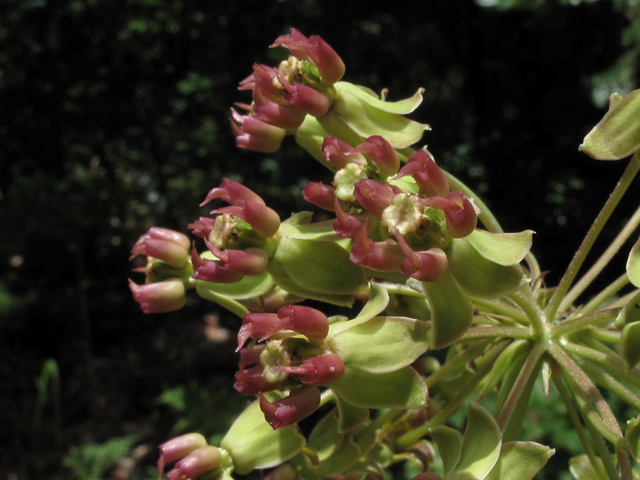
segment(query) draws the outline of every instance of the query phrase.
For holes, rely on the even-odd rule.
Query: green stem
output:
[[[599,308],[615,294],[629,283],[629,282],[626,272],[599,293],[583,307],[580,309],[580,313],[583,315],[593,312]]]
[[[575,359],[581,367],[596,383],[614,393],[629,405],[640,411],[640,398],[614,377],[607,373],[602,371],[599,364],[593,364],[589,359],[582,359]]]
[[[497,338],[530,339],[532,336],[531,330],[525,328],[517,327],[479,326],[476,326],[471,328],[463,335],[459,341],[467,340],[471,340],[483,338]]]
[[[591,326],[596,326],[613,320],[618,316],[620,309],[606,309],[573,319],[564,321],[552,327],[552,335],[557,338],[564,335],[570,334]]]
[[[514,383],[512,388],[497,418],[497,422],[500,429],[503,433],[512,415],[518,401],[526,386],[536,369],[545,350],[543,344],[537,344],[532,350],[526,360],[519,375]]]
[[[547,324],[544,319],[544,313],[541,311],[533,297],[532,292],[527,285],[523,285],[518,291],[508,297],[510,299],[520,308],[521,308],[529,320],[534,333],[539,336],[544,336],[548,328]]]
[[[440,368],[428,377],[426,379],[427,388],[430,388],[454,369],[472,359],[482,354],[484,350],[492,341],[484,341],[478,343],[449,360]]]
[[[505,317],[518,323],[524,326],[528,326],[530,323],[526,315],[519,309],[506,304],[501,301],[488,300],[472,297],[471,300],[475,306],[483,309],[482,311],[490,314],[494,314]]]
[[[555,318],[561,304],[592,247],[600,233],[640,168],[640,157],[635,154],[626,169],[618,183],[585,237],[582,244],[579,248],[553,294],[546,308],[545,312],[547,318]]]
[[[615,300],[608,305],[609,308],[621,308],[625,306],[634,297],[639,293],[640,293],[640,289],[636,289],[627,294]]]
[[[594,264],[576,284],[570,290],[560,304],[559,310],[562,311],[568,308],[601,272],[604,268],[625,243],[640,223],[640,206],[611,244]]]
[[[601,479],[605,478],[606,472],[602,469],[600,464],[588,438],[586,432],[575,407],[572,401],[570,393],[562,379],[558,376],[553,376],[552,379],[566,407],[569,416],[574,426],[584,450],[596,472]]]
[[[581,332],[581,334],[591,339],[594,339],[603,342],[615,344],[618,344],[620,340],[621,332],[602,328],[597,328],[593,327]]]

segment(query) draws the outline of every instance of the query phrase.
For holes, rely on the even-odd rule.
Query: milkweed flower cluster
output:
[[[218,445],[209,445],[201,434],[185,434],[160,446],[159,473],[175,461],[168,478],[230,479],[232,474],[272,468],[264,478],[279,480],[337,478],[359,480],[384,478],[387,467],[399,462],[410,461],[421,471],[414,480],[532,479],[554,451],[536,443],[515,441],[524,410],[520,398],[528,396],[540,370],[548,392],[552,368],[568,382],[556,384],[578,398],[589,432],[614,441],[621,473],[627,471],[626,451],[639,458],[640,419],[631,420],[624,437],[604,406],[590,375],[638,408],[640,399],[610,378],[614,371],[639,389],[637,378],[624,372],[639,364],[640,293],[629,294],[606,308],[605,294],[579,308],[572,305],[582,290],[568,288],[578,268],[572,268],[557,288],[547,289],[531,248],[533,231],[504,233],[486,205],[471,189],[441,168],[426,148],[411,149],[431,127],[405,118],[422,102],[422,89],[411,97],[394,103],[364,87],[342,81],[346,65],[324,40],[292,30],[270,46],[287,48],[291,55],[276,67],[254,64],[252,74],[240,82],[240,91],[251,92],[251,102],[231,110],[231,127],[238,147],[261,152],[277,152],[287,134],[333,174],[332,183],[308,182],[301,193],[305,200],[335,218],[315,223],[311,212],[298,212],[283,220],[256,192],[228,178],[207,194],[201,206],[215,201],[211,216],[203,216],[188,225],[196,241],[179,232],[153,227],[134,244],[131,257],[147,256],[144,286],[130,281],[131,292],[145,313],[169,312],[184,307],[188,290],[227,309],[242,319],[237,335],[238,368],[234,390],[253,399]],[[624,99],[613,96],[610,111],[580,147],[596,158],[618,158],[637,149],[637,125],[627,126],[640,98],[634,93]],[[470,405],[464,434],[442,424],[470,393],[478,393],[478,401],[497,391],[496,416],[474,403]],[[626,280],[640,286],[640,240],[629,254]],[[607,455],[594,467],[591,459],[572,459],[584,471],[613,474],[616,467]],[[436,447],[441,455],[444,472],[432,472]],[[429,351],[449,347],[443,365]],[[304,436],[297,422],[313,420],[315,424]],[[620,339],[618,355],[601,343]],[[603,418],[594,424],[595,407]],[[343,308],[338,315],[328,314],[335,307]],[[630,168],[640,169],[636,158]]]

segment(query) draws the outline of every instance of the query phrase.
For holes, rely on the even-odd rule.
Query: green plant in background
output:
[[[286,136],[294,136],[298,144],[334,174],[332,185],[309,182],[301,193],[305,200],[336,218],[313,223],[311,212],[297,212],[285,221],[254,192],[229,178],[209,192],[201,205],[222,199],[226,204],[188,226],[207,248],[202,252],[182,233],[153,226],[134,246],[132,256],[146,255],[145,285],[129,282],[132,293],[146,314],[182,309],[189,289],[243,317],[238,334],[239,367],[234,389],[255,399],[214,447],[200,434],[183,435],[160,446],[159,474],[167,463],[175,462],[168,478],[223,478],[273,468],[267,476],[274,479],[383,478],[387,469],[406,461],[418,467],[418,480],[531,479],[542,469],[555,450],[520,438],[536,381],[540,381],[546,397],[557,391],[584,452],[569,461],[569,470],[576,479],[628,480],[639,477],[630,462],[640,459],[640,418],[630,418],[624,428],[600,390],[606,390],[633,409],[640,408],[640,240],[630,249],[625,272],[598,294],[585,298],[584,292],[640,225],[639,208],[594,265],[577,278],[589,252],[640,168],[640,92],[611,96],[609,111],[579,148],[598,160],[619,160],[633,155],[621,179],[594,222],[557,286],[549,286],[531,249],[533,231],[507,233],[476,192],[440,167],[426,148],[412,149],[429,126],[405,118],[421,104],[423,91],[394,103],[364,87],[341,81],[346,69],[338,54],[318,36],[306,37],[294,29],[271,46],[285,46],[291,55],[277,67],[256,64],[240,88],[253,92],[251,104],[239,104],[245,114],[232,110],[231,126],[239,147],[264,152],[277,151]],[[469,413],[463,433],[444,424],[465,404]],[[304,304],[308,299],[325,304],[327,313]],[[309,422],[304,436],[297,422]]]
[[[137,439],[137,435],[128,435],[121,437],[113,438],[101,444],[92,443],[84,445],[80,447],[71,447],[70,451],[64,458],[62,462],[63,466],[69,469],[72,474],[72,478],[80,480],[103,480],[107,471],[116,461],[128,455]]]

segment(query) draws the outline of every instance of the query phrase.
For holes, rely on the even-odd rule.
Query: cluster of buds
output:
[[[161,454],[157,466],[160,479],[167,463],[177,461],[173,468],[167,474],[168,480],[181,479],[191,479],[208,472],[218,469],[222,463],[222,455],[220,450],[213,446],[209,446],[204,438],[201,434],[191,433],[173,439],[159,446]]]
[[[307,115],[321,117],[327,113],[335,96],[333,85],[341,79],[345,72],[345,65],[336,53],[324,40],[317,36],[306,37],[295,29],[291,29],[290,34],[278,37],[271,47],[284,46],[292,54],[276,68],[265,65],[255,64],[251,75],[241,82],[240,90],[252,90],[252,101],[250,105],[236,104],[249,113],[242,115],[232,108],[231,125],[238,147],[268,153],[278,150],[285,134],[300,127]]]
[[[243,315],[243,324],[238,333],[238,348],[241,358],[234,388],[242,394],[260,394],[260,406],[268,421],[274,429],[294,423],[308,416],[318,408],[320,401],[320,393],[315,386],[329,384],[339,379],[344,373],[344,364],[340,357],[330,351],[323,341],[327,336],[329,328],[328,318],[320,311],[309,307],[294,305],[289,305],[279,309],[277,313],[251,313]],[[290,395],[271,403],[261,394],[270,391],[300,384],[304,386],[292,390]],[[255,339],[249,347],[243,347],[250,338]],[[255,345],[256,342],[267,342],[262,345]]]
[[[368,269],[381,272],[401,272],[412,278],[428,282],[438,281],[447,270],[447,250],[453,239],[466,237],[476,228],[477,214],[474,206],[466,196],[457,191],[450,191],[446,177],[428,153],[422,149],[407,159],[407,163],[401,169],[398,152],[381,136],[371,136],[355,149],[334,136],[326,138],[321,149],[327,160],[338,167],[333,186],[310,182],[303,191],[304,198],[312,204],[335,212],[337,218],[333,226],[338,235],[353,239],[350,258],[352,262]]]

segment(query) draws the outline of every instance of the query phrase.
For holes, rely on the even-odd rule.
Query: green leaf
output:
[[[296,425],[290,425],[274,430],[265,419],[264,415],[259,406],[259,401],[255,401],[238,417],[222,440],[221,445],[232,457],[235,469],[238,474],[247,474],[256,469],[268,468],[276,466],[290,459],[298,453],[305,445],[305,438],[300,433]],[[275,401],[284,395],[269,391],[265,395],[269,401]]]
[[[331,339],[336,335],[343,331],[365,322],[371,319],[385,310],[389,302],[389,294],[385,287],[377,283],[373,282],[370,284],[369,299],[360,312],[354,319],[345,322],[341,322],[331,325],[329,331],[327,339]]]
[[[420,140],[425,130],[430,129],[428,125],[418,123],[396,113],[389,112],[389,105],[380,105],[389,103],[378,100],[372,96],[362,92],[358,87],[344,82],[335,83],[338,94],[332,106],[332,110],[345,124],[362,137],[368,137],[374,135],[379,135],[386,139],[394,148],[403,148],[412,145]],[[321,118],[319,123],[323,123]]]
[[[473,246],[467,237],[460,239],[455,239],[446,255],[449,261],[448,268],[464,291],[469,295],[474,297],[492,299],[501,297],[516,290],[520,285],[524,275],[522,269],[517,265],[505,266],[487,259]]]
[[[412,363],[428,349],[428,339],[429,323],[423,321],[402,317],[376,317],[343,331],[329,340],[328,345],[332,352],[338,354],[346,365],[360,369],[370,373],[381,373],[392,372]]]
[[[442,425],[429,429],[429,433],[436,443],[444,468],[444,478],[448,479],[458,465],[462,451],[462,436],[458,430]]]
[[[619,313],[614,323],[617,329],[628,324],[640,321],[640,293],[638,293],[625,305]]]
[[[427,297],[431,311],[431,328],[429,346],[438,349],[452,344],[467,331],[472,322],[473,308],[466,295],[448,270],[438,282],[422,282],[412,279],[407,280],[407,284]]]
[[[532,237],[534,232],[531,230],[527,230],[517,233],[492,233],[484,230],[476,229],[469,236],[465,237],[474,248],[486,259],[503,266],[515,265],[521,262],[529,251],[532,245]]]
[[[640,322],[636,322],[625,325],[622,331],[619,342],[619,353],[627,369],[631,369],[637,365],[640,361]]]
[[[263,274],[255,276],[246,276],[238,282],[230,284],[222,283],[214,283],[201,280],[196,280],[196,289],[199,295],[206,299],[210,295],[221,295],[233,299],[240,300],[258,297],[267,293],[275,284],[271,276],[266,271]]]
[[[402,100],[394,102],[388,102],[379,98],[371,90],[346,82],[337,82],[335,85],[339,92],[348,91],[370,105],[386,112],[404,115],[412,112],[421,104],[424,88],[419,88],[412,97]]]
[[[601,478],[591,463],[587,455],[580,455],[571,458],[569,461],[569,469],[571,473],[576,480],[601,480]],[[597,460],[600,466],[600,471],[604,471],[604,465],[601,459],[597,457]]]
[[[640,416],[636,417],[627,421],[627,427],[625,431],[625,438],[629,446],[630,453],[637,462],[639,461],[640,445]]]
[[[630,281],[635,287],[640,288],[640,237],[632,248],[630,252],[626,266],[627,275]]]
[[[488,411],[481,407],[470,404],[468,417],[462,442],[462,454],[458,465],[449,480],[456,480],[483,479],[495,465],[499,458],[501,446],[501,434],[497,423]]]
[[[337,429],[338,433],[344,433],[349,432],[360,426],[366,422],[370,414],[370,409],[354,405],[344,400],[338,395],[336,395],[336,401],[339,414],[339,419]]]
[[[412,368],[408,366],[393,372],[377,374],[367,372],[351,367],[346,366],[343,376],[338,380],[330,384],[331,389],[344,400],[356,406],[367,408],[418,408],[427,404],[428,392],[424,379]]]
[[[331,455],[335,452],[342,442],[344,435],[337,432],[338,424],[338,410],[334,409],[316,424],[309,437],[307,445],[309,448],[316,452],[320,461],[327,459]]]
[[[543,445],[533,442],[509,442],[502,446],[498,461],[491,471],[483,480],[509,480],[513,479],[522,480],[531,480],[546,464],[548,460],[555,452],[555,450]]]
[[[337,477],[347,470],[351,466],[356,463],[361,455],[361,451],[357,444],[356,445],[350,435],[343,435],[343,440],[339,446],[330,457],[320,461],[319,472],[322,477]]]

